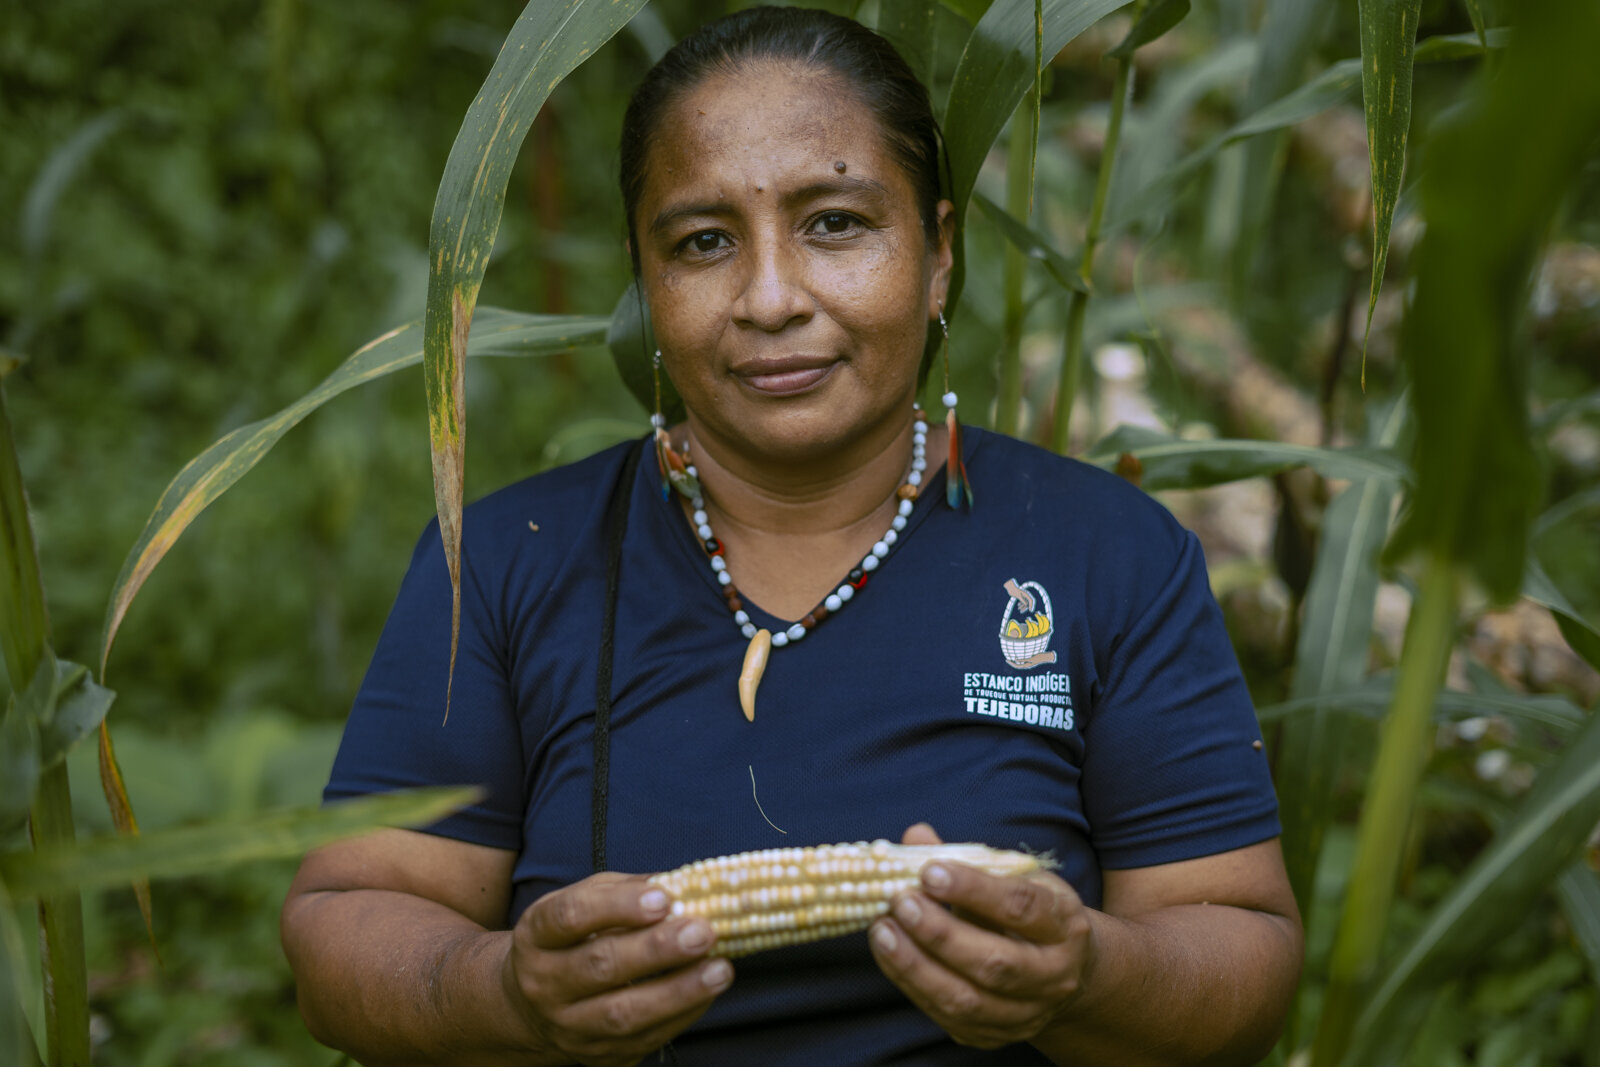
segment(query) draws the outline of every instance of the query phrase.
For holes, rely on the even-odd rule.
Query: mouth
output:
[[[730,368],[732,374],[745,386],[756,392],[770,396],[791,396],[811,390],[827,379],[840,364],[834,357],[792,356],[773,359],[759,359],[742,362]]]

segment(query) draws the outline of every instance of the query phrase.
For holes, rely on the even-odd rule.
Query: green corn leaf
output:
[[[879,0],[875,30],[893,43],[924,86],[933,86],[937,0]]]
[[[1488,46],[1486,26],[1480,0],[1463,0],[1475,33],[1486,48]]]
[[[1443,690],[1437,694],[1434,709],[1434,720],[1441,723],[1479,716],[1495,716],[1522,721],[1564,736],[1574,731],[1588,719],[1587,713],[1567,698],[1553,695],[1529,695]],[[1342,713],[1376,721],[1385,715],[1393,699],[1393,677],[1384,674],[1345,689],[1291,699],[1257,708],[1257,718],[1263,723],[1294,720],[1312,714]]]
[[[1244,98],[1244,114],[1254,114],[1303,84],[1306,70],[1339,5],[1332,0],[1266,0],[1257,37],[1261,49]],[[1270,220],[1285,153],[1285,136],[1275,128],[1271,134],[1246,143],[1231,188],[1227,189],[1229,209],[1220,215],[1234,222],[1219,226],[1219,247],[1229,250],[1232,265],[1230,287],[1236,297],[1244,291],[1243,286],[1254,266],[1256,251]]]
[[[1592,981],[1600,983],[1600,874],[1590,867],[1586,859],[1580,859],[1563,871],[1557,883],[1557,889],[1563,910],[1574,937],[1588,962]]]
[[[314,847],[384,826],[427,826],[481,797],[482,791],[474,787],[445,787],[392,792],[323,806],[310,806],[238,820],[219,820],[195,826],[160,830],[137,837],[115,836],[64,847],[0,854],[0,879],[15,899],[23,900],[55,893],[112,887],[142,877],[177,877],[208,873],[243,862],[297,856]]]
[[[1040,40],[1033,0],[995,0],[975,27],[958,62],[945,111],[944,128],[952,179],[951,197],[957,212],[955,262],[947,307],[955,307],[964,281],[964,247],[961,234],[968,201],[985,157],[1036,77],[1036,45],[1046,62],[1096,21],[1124,4],[1126,0],[1045,0],[1041,8],[1043,34]]]
[[[1534,420],[1534,427],[1542,432],[1548,431],[1558,424],[1569,419],[1600,413],[1600,390],[1555,403],[1538,415]]]
[[[36,268],[48,245],[50,233],[61,196],[103,143],[124,124],[125,116],[120,110],[111,110],[83,123],[50,155],[30,185],[22,206],[20,225],[21,250],[30,268]]]
[[[1120,455],[1127,453],[1139,460],[1143,468],[1140,485],[1150,491],[1181,488],[1200,488],[1243,479],[1269,475],[1299,466],[1310,466],[1326,477],[1350,479],[1408,479],[1409,473],[1404,462],[1380,449],[1329,449],[1271,441],[1225,439],[1190,441],[1141,428],[1123,425],[1091,449],[1085,461],[1109,468],[1115,466]]]
[[[548,95],[565,76],[627,24],[646,0],[530,0],[512,29],[480,91],[469,108],[451,150],[437,194],[430,228],[428,293],[423,327],[424,371],[435,498],[452,590],[450,674],[452,678],[459,631],[461,515],[464,489],[465,379],[468,346],[478,294],[502,215],[507,184],[525,136]]]
[[[1353,483],[1329,505],[1307,594],[1296,654],[1290,700],[1313,698],[1353,686],[1365,677],[1379,580],[1378,558],[1388,533],[1391,510],[1400,487],[1396,480],[1373,478]],[[1279,784],[1285,863],[1304,917],[1312,916],[1312,894],[1324,833],[1331,816],[1333,792],[1342,762],[1344,733],[1323,706],[1314,704],[1314,711],[1290,719],[1280,737],[1275,779]],[[1376,443],[1386,451],[1395,447],[1405,421],[1405,404],[1394,404]]]
[[[1523,576],[1521,595],[1552,612],[1564,637],[1572,649],[1592,667],[1600,671],[1600,629],[1581,614],[1555,584],[1537,559],[1530,555]]]
[[[37,731],[37,756],[39,771],[46,771],[60,763],[72,747],[100,725],[116,694],[94,682],[87,667],[68,661],[57,660],[52,650],[46,645],[34,675],[26,689],[17,695],[13,712],[31,722]]]
[[[1056,284],[1069,291],[1086,291],[1086,287],[1078,274],[1076,264],[1054,248],[1046,237],[980,193],[974,192],[972,200],[995,225],[1010,244],[1027,258],[1037,261],[1043,265],[1047,274]]]
[[[1361,82],[1361,59],[1353,58],[1334,63],[1306,83],[1254,111],[1233,126],[1183,158],[1134,193],[1118,200],[1105,226],[1107,233],[1166,207],[1179,189],[1223,149],[1247,138],[1292,126],[1352,98]],[[1439,35],[1421,42],[1416,48],[1415,63],[1442,62],[1480,56],[1485,50],[1473,35]],[[1509,42],[1509,33],[1501,28],[1490,33],[1488,48],[1504,48]]]
[[[970,24],[976,24],[984,17],[991,5],[991,0],[941,0],[944,7],[960,16]]]
[[[661,411],[670,425],[685,418],[684,405],[669,376],[664,373],[656,374],[653,365],[654,342],[647,306],[636,280],[630,282],[615,306],[608,325],[605,340],[622,382],[647,413],[656,411],[655,389],[659,386]]]
[[[112,643],[132,600],[162,558],[199,514],[254,466],[291,429],[317,408],[348,390],[422,362],[422,324],[410,323],[385,333],[358,349],[312,391],[273,415],[230,432],[188,463],[166,488],[121,569],[108,604],[100,651],[100,674],[103,680]],[[530,315],[485,307],[476,312],[469,356],[519,356],[542,355],[601,342],[609,320],[601,317]]]
[[[1491,80],[1481,69],[1463,104],[1442,121],[1430,140],[1429,165],[1418,186],[1427,226],[1415,258],[1416,291],[1402,331],[1401,349],[1409,358],[1417,432],[1417,492],[1393,547],[1397,553],[1420,547],[1444,554],[1473,575],[1496,601],[1509,600],[1522,585],[1528,528],[1541,487],[1528,424],[1525,353],[1515,340],[1530,276],[1552,220],[1600,133],[1600,80],[1592,77],[1593,54],[1600,50],[1600,10],[1589,0],[1552,0],[1518,9],[1517,46],[1506,51]]]
[[[1190,12],[1190,0],[1156,0],[1141,12],[1124,39],[1106,53],[1107,58],[1121,58],[1131,56],[1136,49],[1157,39],[1179,24]]]
[[[1373,314],[1385,271],[1390,231],[1402,183],[1410,122],[1414,52],[1421,0],[1358,0],[1362,50],[1363,102],[1368,138],[1374,225],[1374,237],[1369,305],[1364,335],[1361,380],[1365,389],[1365,355]]]
[[[26,825],[42,770],[39,751],[38,723],[32,716],[20,711],[13,695],[0,722],[0,846],[9,843]]]
[[[1587,510],[1600,508],[1600,485],[1594,485],[1570,495],[1548,509],[1537,518],[1532,529],[1532,537],[1536,540],[1551,529]]]
[[[1577,858],[1600,815],[1600,717],[1593,717],[1577,732],[1560,756],[1540,773],[1536,783],[1498,833],[1426,919],[1424,925],[1383,972],[1355,1027],[1351,1047],[1342,1062],[1350,1067],[1397,1062],[1413,1030],[1416,1006],[1424,1005],[1437,985],[1464,969],[1523,921],[1551,884]]]
[[[23,947],[23,935],[16,917],[16,909],[3,881],[0,881],[0,1057],[20,1067],[39,1067],[37,1046],[24,1010],[24,998],[31,994],[30,986],[25,979],[28,963]]]

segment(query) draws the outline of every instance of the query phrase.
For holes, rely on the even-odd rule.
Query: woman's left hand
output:
[[[895,901],[891,915],[875,922],[868,938],[880,969],[959,1044],[990,1048],[1033,1038],[1081,995],[1095,962],[1095,939],[1088,910],[1072,887],[1054,874],[1041,873],[1025,877],[997,877],[965,865],[939,862],[923,868],[921,890],[902,893]],[[939,838],[925,823],[908,828],[902,840],[908,844],[938,844]]]

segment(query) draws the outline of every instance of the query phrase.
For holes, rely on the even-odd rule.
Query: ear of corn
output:
[[[784,946],[840,936],[864,929],[876,918],[887,913],[895,895],[918,885],[922,866],[936,859],[967,864],[1000,876],[1027,874],[1051,866],[1047,860],[1021,852],[998,850],[977,844],[901,845],[880,841],[804,848],[776,848],[702,860],[649,879],[674,895],[673,916],[700,916],[711,924],[718,937],[711,954],[732,957]]]

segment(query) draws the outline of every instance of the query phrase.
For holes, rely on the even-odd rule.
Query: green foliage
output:
[[[1393,47],[1397,93],[1413,85],[1410,116],[1353,109],[1364,56],[1386,48],[1353,4],[1148,4],[835,0],[899,39],[944,106],[963,239],[964,307],[953,320],[953,372],[968,421],[992,417],[1037,440],[1070,427],[1092,462],[1138,459],[1144,486],[1187,509],[1191,490],[1312,468],[1304,603],[1277,624],[1223,596],[1276,761],[1289,862],[1312,936],[1294,1047],[1303,1050],[1323,1019],[1339,907],[1350,895],[1360,808],[1404,831],[1392,906],[1377,924],[1380,999],[1353,999],[1360,1038],[1382,1037],[1413,1063],[1575,1063],[1599,1038],[1600,885],[1580,846],[1591,808],[1592,689],[1519,675],[1484,647],[1481,600],[1433,601],[1437,653],[1465,664],[1436,695],[1432,666],[1413,671],[1416,805],[1372,791],[1376,725],[1393,719],[1397,640],[1383,602],[1418,587],[1397,546],[1379,563],[1396,501],[1410,539],[1480,569],[1489,586],[1548,607],[1574,650],[1600,667],[1600,466],[1585,448],[1600,435],[1600,314],[1554,260],[1531,272],[1550,237],[1581,267],[1600,237],[1600,175],[1590,163],[1567,198],[1541,175],[1574,171],[1589,81],[1542,70],[1562,108],[1527,105],[1519,48],[1490,5],[1364,5],[1418,13],[1382,40],[1416,39],[1414,77]],[[57,0],[0,21],[0,235],[0,362],[19,456],[6,528],[14,546],[36,530],[54,640],[24,564],[2,574],[5,621],[32,617],[37,650],[6,664],[18,685],[0,729],[0,785],[26,804],[29,779],[105,711],[103,694],[75,670],[19,668],[25,657],[105,655],[118,620],[116,732],[133,802],[169,866],[227,854],[268,810],[313,803],[347,704],[429,503],[416,389],[417,327],[385,333],[423,312],[449,350],[455,298],[548,314],[478,308],[466,354],[502,354],[495,332],[540,360],[479,360],[465,385],[433,361],[434,413],[471,411],[475,432],[464,496],[643,431],[650,349],[630,290],[612,169],[622,101],[642,65],[705,18],[704,4],[657,0],[603,47],[636,5],[528,5],[525,19],[578,15],[539,63],[500,51],[523,6],[513,0],[431,0],[400,17],[380,0],[98,4]],[[260,860],[233,871],[154,885],[159,974],[133,901],[118,889],[88,894],[84,927],[100,1063],[321,1063],[330,1058],[299,1027],[274,924],[291,865]],[[28,913],[0,905],[0,1057],[26,1063],[45,1031]],[[1363,179],[1409,130],[1411,190],[1389,169],[1376,221],[1343,183],[1352,156]],[[1373,297],[1370,399],[1341,368],[1363,281]],[[1253,548],[1212,572],[1267,600],[1286,586]],[[421,243],[431,225],[470,235],[444,274]],[[1133,390],[1109,371],[1108,345],[1142,354],[1148,381]],[[1391,262],[1366,262],[1366,234],[1392,210]],[[472,104],[487,78],[524,103],[500,128],[492,92]],[[1321,415],[1308,434],[1281,421],[1285,394]],[[80,787],[77,825],[109,832],[102,805]],[[1522,365],[1481,375],[1482,349],[1512,350]],[[472,148],[491,154],[494,173],[470,196]],[[995,359],[1004,335],[1018,354],[1003,392]],[[87,745],[66,763],[79,784],[97,774]],[[1353,153],[1339,147],[1340,123],[1374,131]],[[1416,451],[1397,430],[1409,378]],[[1269,401],[1249,392],[1258,373],[1285,384]],[[1143,402],[1139,428],[1121,427],[1130,390]],[[1495,75],[1498,97],[1465,86],[1478,71]],[[993,152],[1008,121],[1018,121],[1010,152]],[[46,786],[64,811],[65,767]],[[1484,264],[1516,261],[1486,289]]]

